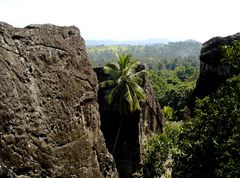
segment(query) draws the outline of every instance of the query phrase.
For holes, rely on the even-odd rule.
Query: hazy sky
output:
[[[80,28],[82,36],[86,39],[95,39],[132,40],[140,39],[165,38],[172,40],[179,40],[194,39],[203,42],[214,36],[225,36],[240,32],[240,0],[0,0],[0,20],[17,27],[23,27],[30,24],[49,23],[63,26],[74,25]]]

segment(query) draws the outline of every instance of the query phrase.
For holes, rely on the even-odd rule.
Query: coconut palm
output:
[[[121,55],[117,55],[117,59],[116,63],[109,63],[104,66],[104,73],[109,74],[109,79],[100,83],[100,88],[108,88],[109,92],[105,95],[106,104],[111,107],[112,110],[116,110],[122,117],[120,124],[118,128],[117,134],[113,148],[113,154],[114,154],[117,142],[121,128],[122,122],[124,118],[124,115],[137,111],[141,111],[140,102],[144,102],[146,98],[145,92],[140,85],[141,85],[143,77],[148,73],[145,69],[140,70],[141,65],[139,61],[134,59],[131,55],[125,55],[123,52]]]

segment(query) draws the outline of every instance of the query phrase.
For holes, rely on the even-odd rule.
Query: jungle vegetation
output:
[[[108,47],[102,46],[89,49],[91,58],[91,51],[95,51],[92,63],[94,65],[103,65],[109,59],[113,52],[122,51],[132,54],[138,58],[142,62],[146,63],[149,68],[149,77],[151,81],[156,95],[162,107],[167,120],[163,134],[153,136],[145,146],[145,158],[140,171],[143,177],[148,178],[152,178],[164,176],[167,177],[179,177],[187,178],[198,177],[202,178],[213,177],[224,177],[231,178],[240,177],[240,80],[240,75],[235,75],[225,81],[217,92],[203,98],[195,101],[196,105],[191,116],[188,107],[188,103],[198,77],[199,69],[199,62],[198,58],[200,47],[196,47],[199,52],[192,52],[196,49],[192,45],[188,48],[181,43],[176,44],[144,46],[112,46]],[[240,69],[240,42],[236,42],[231,46],[222,46],[223,55],[221,62],[231,64],[238,72]],[[181,56],[180,49],[179,44],[183,45],[185,50]],[[170,48],[174,46],[174,51]],[[186,51],[192,51],[188,54]]]

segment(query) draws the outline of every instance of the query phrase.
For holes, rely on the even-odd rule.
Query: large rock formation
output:
[[[223,56],[222,49],[224,45],[232,45],[235,40],[240,40],[240,33],[231,36],[223,37],[215,37],[211,39],[204,43],[201,50],[200,59],[201,65],[200,69],[200,73],[196,86],[196,88],[193,94],[195,98],[196,97],[201,98],[206,96],[214,92],[220,87],[221,83],[231,76],[236,72],[234,68],[230,64],[222,63],[221,60]]]
[[[108,153],[102,133],[100,130],[100,120],[98,111],[97,96],[97,79],[95,74],[92,70],[86,53],[84,41],[81,37],[79,30],[75,27],[59,27],[52,25],[31,25],[21,29],[16,28],[4,23],[0,23],[0,138],[0,177],[74,177],[87,178],[118,177],[112,156]]]
[[[125,116],[121,127],[119,138],[117,143],[117,147],[115,151],[114,156],[119,173],[120,177],[125,178],[131,178],[133,173],[138,169],[142,161],[143,155],[143,146],[146,142],[145,141],[153,134],[161,133],[165,119],[158,101],[154,94],[153,90],[149,81],[146,77],[144,80],[143,87],[146,93],[147,97],[146,103],[142,104],[142,111],[133,113]],[[115,140],[119,124],[123,118],[118,113],[113,111],[106,108],[104,104],[105,100],[104,100],[107,90],[105,89],[99,89],[99,101],[101,120],[101,126],[106,142],[108,148],[111,153]],[[108,79],[108,75],[104,74],[103,68],[95,68],[98,78],[100,82]]]

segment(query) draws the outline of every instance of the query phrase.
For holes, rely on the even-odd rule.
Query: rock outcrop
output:
[[[31,25],[21,29],[13,27],[5,23],[0,23],[0,138],[0,177],[74,177],[87,178],[118,177],[114,162],[112,157],[107,150],[102,132],[100,130],[100,120],[97,101],[97,80],[96,75],[91,68],[85,48],[84,40],[81,38],[79,30],[75,27],[60,27],[52,25]]]
[[[220,62],[223,56],[222,55],[222,47],[225,45],[232,45],[235,40],[240,40],[240,33],[231,36],[223,37],[215,37],[204,43],[201,50],[200,59],[201,65],[200,69],[200,73],[196,86],[196,88],[193,94],[194,97],[202,98],[214,92],[219,88],[223,81],[224,81],[231,76],[236,72],[232,66],[232,65]]]
[[[143,146],[146,142],[149,137],[153,134],[161,133],[165,119],[158,101],[154,94],[153,90],[149,81],[146,77],[144,80],[143,87],[146,93],[147,97],[146,103],[142,104],[142,111],[133,113],[128,115],[124,117],[121,128],[120,133],[117,144],[117,147],[115,151],[114,156],[119,173],[120,177],[125,178],[131,178],[133,173],[138,169],[142,161],[143,155]],[[106,142],[108,148],[111,153],[115,140],[119,124],[121,123],[122,117],[116,112],[111,111],[105,108],[104,101],[107,90],[105,89],[99,89],[99,106],[101,118],[101,128],[103,132]],[[103,68],[95,68],[98,78],[100,82],[108,79],[108,76],[103,72]]]

